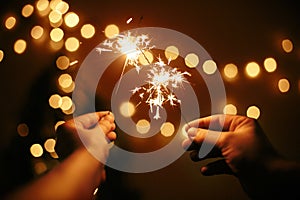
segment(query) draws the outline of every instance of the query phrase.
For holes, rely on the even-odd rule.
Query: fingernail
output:
[[[189,137],[195,137],[197,134],[198,129],[193,127],[189,128],[187,132]]]

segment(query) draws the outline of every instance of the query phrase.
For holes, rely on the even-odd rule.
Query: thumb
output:
[[[220,160],[219,160],[212,162],[201,168],[201,172],[204,176],[208,176],[224,174],[230,174],[230,175],[234,174],[230,167],[227,164],[225,160],[226,159],[222,159]]]

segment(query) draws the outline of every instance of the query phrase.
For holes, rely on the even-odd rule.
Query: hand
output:
[[[190,156],[193,161],[198,161],[210,158],[222,158],[212,162],[201,168],[201,173],[207,176],[221,174],[233,174],[238,178],[241,184],[250,197],[258,198],[275,196],[276,197],[293,194],[298,190],[293,190],[293,186],[299,185],[298,181],[300,168],[299,164],[286,160],[276,152],[266,137],[256,120],[242,116],[224,115],[216,115],[199,119],[188,123],[186,130],[189,138],[183,141],[183,147],[190,151]],[[219,136],[212,150],[204,158],[199,158],[198,153],[200,148],[208,134],[214,134]],[[214,130],[208,130],[209,127],[216,127]],[[215,130],[220,130],[223,132],[215,131]]]

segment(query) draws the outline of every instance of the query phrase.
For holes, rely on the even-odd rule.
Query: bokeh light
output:
[[[146,134],[150,129],[150,125],[149,121],[145,119],[142,119],[138,121],[136,125],[136,129],[139,133],[144,134]]]
[[[73,104],[72,99],[68,96],[63,96],[62,99],[61,97],[62,103],[60,107],[62,111],[70,111],[72,108]]]
[[[105,36],[110,39],[115,37],[119,34],[119,30],[118,26],[114,25],[115,24],[111,24],[107,26],[106,27],[104,31]]]
[[[16,24],[16,18],[12,16],[8,17],[5,21],[5,27],[9,30],[13,28]]]
[[[232,63],[228,63],[230,64],[226,64],[224,68],[224,73],[225,77],[229,79],[232,79],[236,78],[236,77],[238,73],[238,69],[236,65]]]
[[[4,53],[1,49],[0,51],[0,63],[3,59],[4,57]]]
[[[277,63],[275,59],[271,57],[267,58],[264,60],[264,66],[267,72],[271,72],[270,73],[275,71],[277,67]]]
[[[56,140],[52,138],[50,138],[46,140],[44,144],[44,147],[47,152],[52,153],[50,152],[55,152],[55,149],[54,149],[56,142]]]
[[[68,57],[66,56],[61,56],[57,58],[56,63],[57,68],[61,70],[65,70],[69,67],[70,63],[70,61]]]
[[[141,54],[140,55],[138,59],[140,64],[144,65],[148,65],[152,63],[153,61],[153,57],[152,53],[148,51],[145,51]]]
[[[69,9],[69,4],[67,2],[63,1],[55,1],[58,2],[56,5],[51,5],[51,4],[50,2],[50,7],[53,6],[54,6],[53,10],[57,10],[58,11],[62,14],[68,13],[67,12]],[[54,3],[54,0],[50,1],[52,2],[53,1]]]
[[[22,39],[18,39],[15,43],[14,46],[14,50],[17,54],[21,54],[25,52],[24,51],[26,50],[27,45],[26,41]]]
[[[79,19],[80,20],[78,15],[76,13],[72,12],[69,12],[65,15],[64,20],[66,25],[71,28],[75,27],[79,23]]]
[[[38,39],[40,39],[43,35],[44,31],[43,27],[39,26],[39,25],[35,26],[31,29],[31,37],[37,40]]]
[[[89,24],[86,24],[82,26],[81,31],[81,36],[86,39],[92,38],[95,34],[95,27],[93,25]]]
[[[44,162],[40,161],[38,163],[37,161],[34,165],[34,169],[36,174],[38,174],[38,175],[43,173],[47,171],[47,166]]]
[[[282,49],[287,53],[288,53],[292,52],[293,48],[293,44],[291,40],[288,39],[284,39],[281,44],[282,45]]]
[[[174,60],[179,56],[179,51],[177,47],[175,46],[168,46],[165,50],[165,56],[169,61]]]
[[[203,64],[202,69],[203,67],[203,71],[207,74],[210,75],[215,73],[217,69],[217,67],[216,63],[212,60],[206,60]]]
[[[235,105],[231,104],[227,104],[227,106],[226,104],[223,110],[223,113],[226,114],[236,115],[237,113],[237,109]]]
[[[17,126],[17,131],[20,136],[24,137],[28,135],[29,133],[29,128],[26,123],[22,123]]]
[[[61,74],[58,79],[59,86],[62,88],[66,88],[70,87],[73,82],[71,75],[67,74]]]
[[[281,78],[278,82],[278,87],[280,91],[280,92],[284,93],[288,92],[290,88],[290,84],[288,80],[284,78],[282,80]]]
[[[247,111],[246,115],[247,113],[247,117],[254,118],[254,119],[258,119],[260,116],[260,109],[256,106],[252,106],[248,107]]]
[[[160,129],[162,135],[166,137],[169,137],[173,135],[175,131],[175,129],[174,125],[170,122],[166,122],[164,123],[163,123]]]
[[[54,126],[55,131],[57,131],[57,128],[61,125],[65,123],[65,121],[60,121],[56,122],[56,124]]]
[[[199,65],[199,59],[197,55],[193,53],[188,54],[185,58],[185,62],[186,66],[191,67],[189,68],[193,68],[197,67],[198,63]]]
[[[22,16],[26,17],[26,18],[31,16],[34,10],[34,7],[32,5],[28,4],[26,5],[22,8]]]
[[[60,107],[62,104],[62,100],[61,96],[57,94],[55,94],[51,95],[51,96],[48,101],[49,101],[49,104],[52,108],[57,109],[55,108],[60,108]]]
[[[34,144],[30,147],[30,151],[32,155],[32,156],[37,157],[41,157],[43,154],[43,149],[41,145],[39,144]]]
[[[38,10],[39,14],[43,16],[47,14],[50,10],[49,5],[49,1],[47,0],[38,0],[36,3],[36,9]]]
[[[62,40],[64,36],[64,33],[62,29],[58,28],[55,28],[51,30],[50,35],[51,40],[55,42],[58,42]]]
[[[70,93],[74,91],[75,87],[75,83],[73,80],[70,85],[67,87],[61,87],[61,90],[66,93]]]
[[[62,21],[62,15],[59,11],[55,10],[52,10],[54,11],[51,11],[48,17],[51,24],[52,25],[55,27],[60,25]]]
[[[67,51],[72,52],[74,52],[78,50],[80,43],[78,39],[74,37],[71,37],[67,39],[65,43],[65,47]]]
[[[135,112],[135,107],[133,103],[129,102],[123,102],[120,106],[120,113],[125,117],[131,117]]]
[[[255,62],[249,62],[246,66],[246,74],[250,77],[252,78],[257,77],[260,72],[260,68],[258,64]]]
[[[49,6],[51,9],[52,10],[59,10],[55,8],[57,7],[56,6],[60,3],[63,1],[61,0],[51,0],[49,4]]]

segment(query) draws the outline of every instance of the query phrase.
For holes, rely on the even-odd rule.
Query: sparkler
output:
[[[125,69],[128,65],[135,67],[138,74],[141,68],[139,61],[140,56],[144,57],[148,63],[150,68],[147,78],[146,82],[149,86],[148,88],[144,87],[137,87],[130,91],[134,94],[139,93],[142,102],[145,98],[145,101],[150,107],[151,112],[155,111],[154,119],[160,119],[160,110],[167,101],[171,106],[175,106],[181,103],[181,100],[177,98],[173,92],[175,88],[183,87],[183,82],[188,82],[185,77],[186,75],[191,76],[191,74],[187,72],[181,72],[176,68],[172,68],[168,66],[172,60],[168,59],[168,65],[164,63],[159,56],[158,61],[152,64],[148,59],[144,53],[154,48],[155,46],[151,44],[151,40],[148,36],[143,34],[135,36],[129,31],[124,34],[120,34],[112,39],[108,39],[103,42],[103,47],[99,47],[95,50],[101,54],[103,52],[108,52],[121,53],[126,55],[126,57],[122,70],[116,92],[117,92],[121,82]]]

